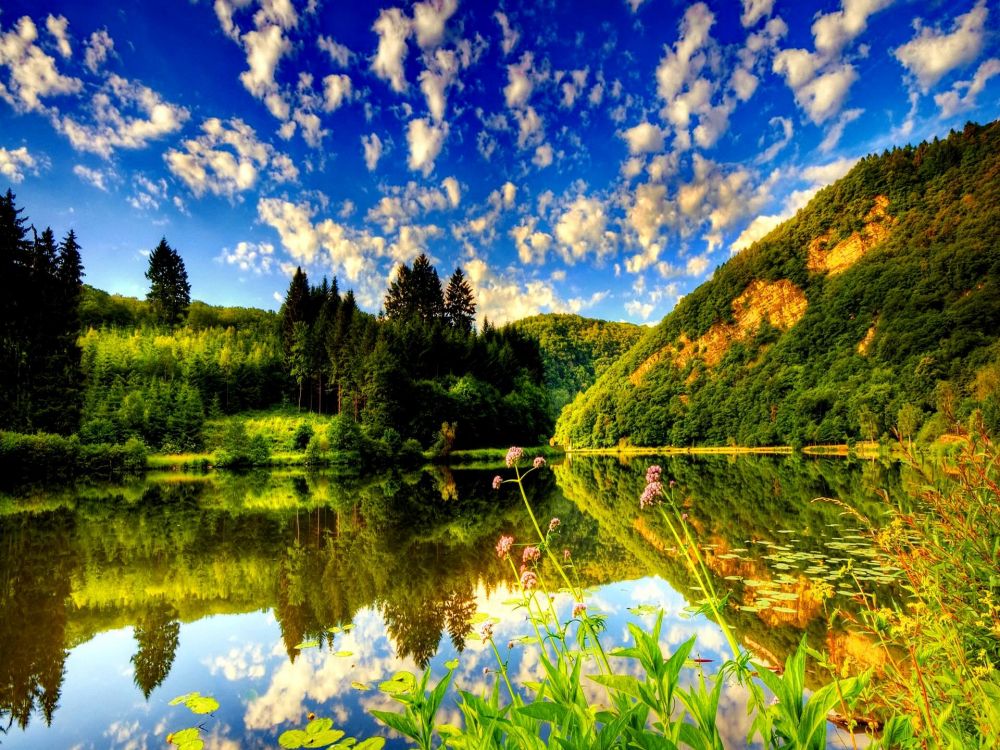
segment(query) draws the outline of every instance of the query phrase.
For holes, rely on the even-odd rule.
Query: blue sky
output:
[[[499,322],[539,312],[568,311],[616,320],[657,321],[727,258],[801,207],[817,188],[839,177],[863,154],[998,118],[1000,81],[996,2],[923,3],[880,0],[804,3],[787,0],[736,0],[686,4],[657,0],[503,3],[439,0],[400,4],[306,0],[239,0],[97,3],[0,2],[0,190],[11,186],[34,225],[78,233],[88,282],[109,291],[144,296],[146,254],[164,235],[185,259],[195,298],[216,303],[277,308],[297,264],[316,282],[326,273],[354,291],[363,307],[376,312],[394,268],[427,251],[445,278],[458,263],[474,284],[481,313]]]

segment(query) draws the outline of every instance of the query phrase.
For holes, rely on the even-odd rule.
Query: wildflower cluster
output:
[[[523,449],[519,447],[515,446],[509,449],[506,455],[505,460],[506,466],[510,468],[516,465],[523,455]]]
[[[498,556],[501,560],[507,558],[509,554],[514,541],[514,537],[507,535],[502,535],[498,541],[495,548]]]

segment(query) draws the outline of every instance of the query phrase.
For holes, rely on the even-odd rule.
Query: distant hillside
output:
[[[566,404],[570,403],[577,394],[586,389],[641,338],[644,329],[631,323],[611,322],[567,314],[541,314],[517,321],[511,325],[539,341],[542,354],[546,386],[549,392],[551,413],[554,420]]]
[[[85,331],[89,327],[114,326],[124,327],[156,324],[150,303],[145,300],[106,292],[84,283],[80,306],[81,323]],[[189,307],[187,322],[190,327],[198,330],[215,327],[226,327],[243,328],[261,326],[277,327],[277,314],[270,311],[253,308],[217,306],[194,300]]]
[[[896,149],[862,159],[843,179],[824,189],[796,216],[718,268],[712,279],[684,298],[678,307],[563,411],[556,428],[557,442],[572,446],[733,444],[756,445],[827,443],[881,437],[898,425],[905,434],[934,439],[953,417],[962,419],[978,407],[994,431],[1000,424],[1000,123],[970,125],[944,140]]]

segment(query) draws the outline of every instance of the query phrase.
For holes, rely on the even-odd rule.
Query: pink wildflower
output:
[[[654,504],[662,494],[662,485],[657,480],[648,484],[645,489],[640,498],[640,508],[643,509],[648,507]]]
[[[672,479],[669,482],[669,487],[672,488],[676,486],[676,481]]]
[[[541,456],[536,456],[533,461],[533,468],[538,469],[546,464],[545,458]]]
[[[483,624],[481,631],[481,635],[483,643],[485,643],[493,638],[493,625],[490,621]]]
[[[564,548],[563,553],[563,558],[565,562],[569,561],[571,557],[571,553],[569,549],[568,548]]]
[[[533,590],[537,585],[537,576],[532,570],[525,570],[521,576],[520,582],[522,587],[526,590]]]
[[[531,546],[526,546],[523,551],[522,561],[526,564],[530,562],[537,562],[540,558],[540,551],[537,547]]]
[[[492,484],[493,490],[499,490],[503,481],[501,477],[498,475],[493,478]]]
[[[647,484],[651,484],[655,482],[660,482],[662,470],[659,465],[652,465],[647,469],[646,476],[646,480]]]
[[[586,605],[581,602],[575,602],[573,607],[572,614],[573,618],[578,618],[584,615],[586,611]]]
[[[509,468],[515,465],[523,455],[523,449],[519,447],[513,446],[508,451],[505,458],[506,466]]]
[[[512,545],[514,541],[514,537],[507,535],[501,535],[495,547],[497,555],[500,559],[505,559],[509,554]]]
[[[558,528],[560,524],[560,519],[556,518],[552,518],[549,523],[548,532],[551,534]]]

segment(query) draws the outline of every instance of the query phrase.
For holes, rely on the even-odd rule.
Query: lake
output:
[[[312,473],[158,474],[124,485],[86,485],[0,496],[0,732],[0,744],[12,748],[164,748],[169,733],[200,723],[207,748],[275,747],[282,731],[303,726],[310,711],[359,738],[382,734],[391,748],[405,745],[367,712],[396,705],[377,686],[399,670],[444,672],[443,663],[458,658],[455,685],[475,692],[493,688],[495,657],[478,633],[484,616],[495,618],[495,639],[513,674],[530,681],[538,667],[537,654],[518,640],[531,630],[522,611],[509,606],[514,575],[493,549],[501,533],[530,542],[530,525],[514,485],[492,491],[491,479],[505,468],[435,468],[350,481]],[[871,665],[879,653],[856,632],[826,625],[832,608],[856,612],[858,588],[882,597],[893,587],[894,570],[880,567],[857,519],[836,504],[815,498],[837,498],[874,521],[885,510],[879,491],[901,497],[906,476],[895,463],[787,456],[634,457],[576,456],[533,473],[525,484],[539,520],[561,519],[559,546],[570,551],[574,573],[588,589],[587,611],[607,615],[606,646],[624,645],[629,621],[649,628],[662,607],[664,648],[669,649],[695,635],[697,657],[718,662],[728,656],[720,630],[710,619],[685,609],[699,594],[657,513],[637,507],[648,465],[659,462],[675,487],[739,639],[760,660],[778,664],[807,634],[810,644],[856,666]],[[739,690],[727,687],[723,696],[724,733],[731,747],[744,747],[747,722]],[[213,697],[220,706],[212,715],[196,716],[170,699],[194,691]],[[459,722],[457,709],[447,704],[439,721]],[[555,606],[568,611],[573,601],[560,593]],[[824,675],[809,674],[812,687],[826,681]]]

